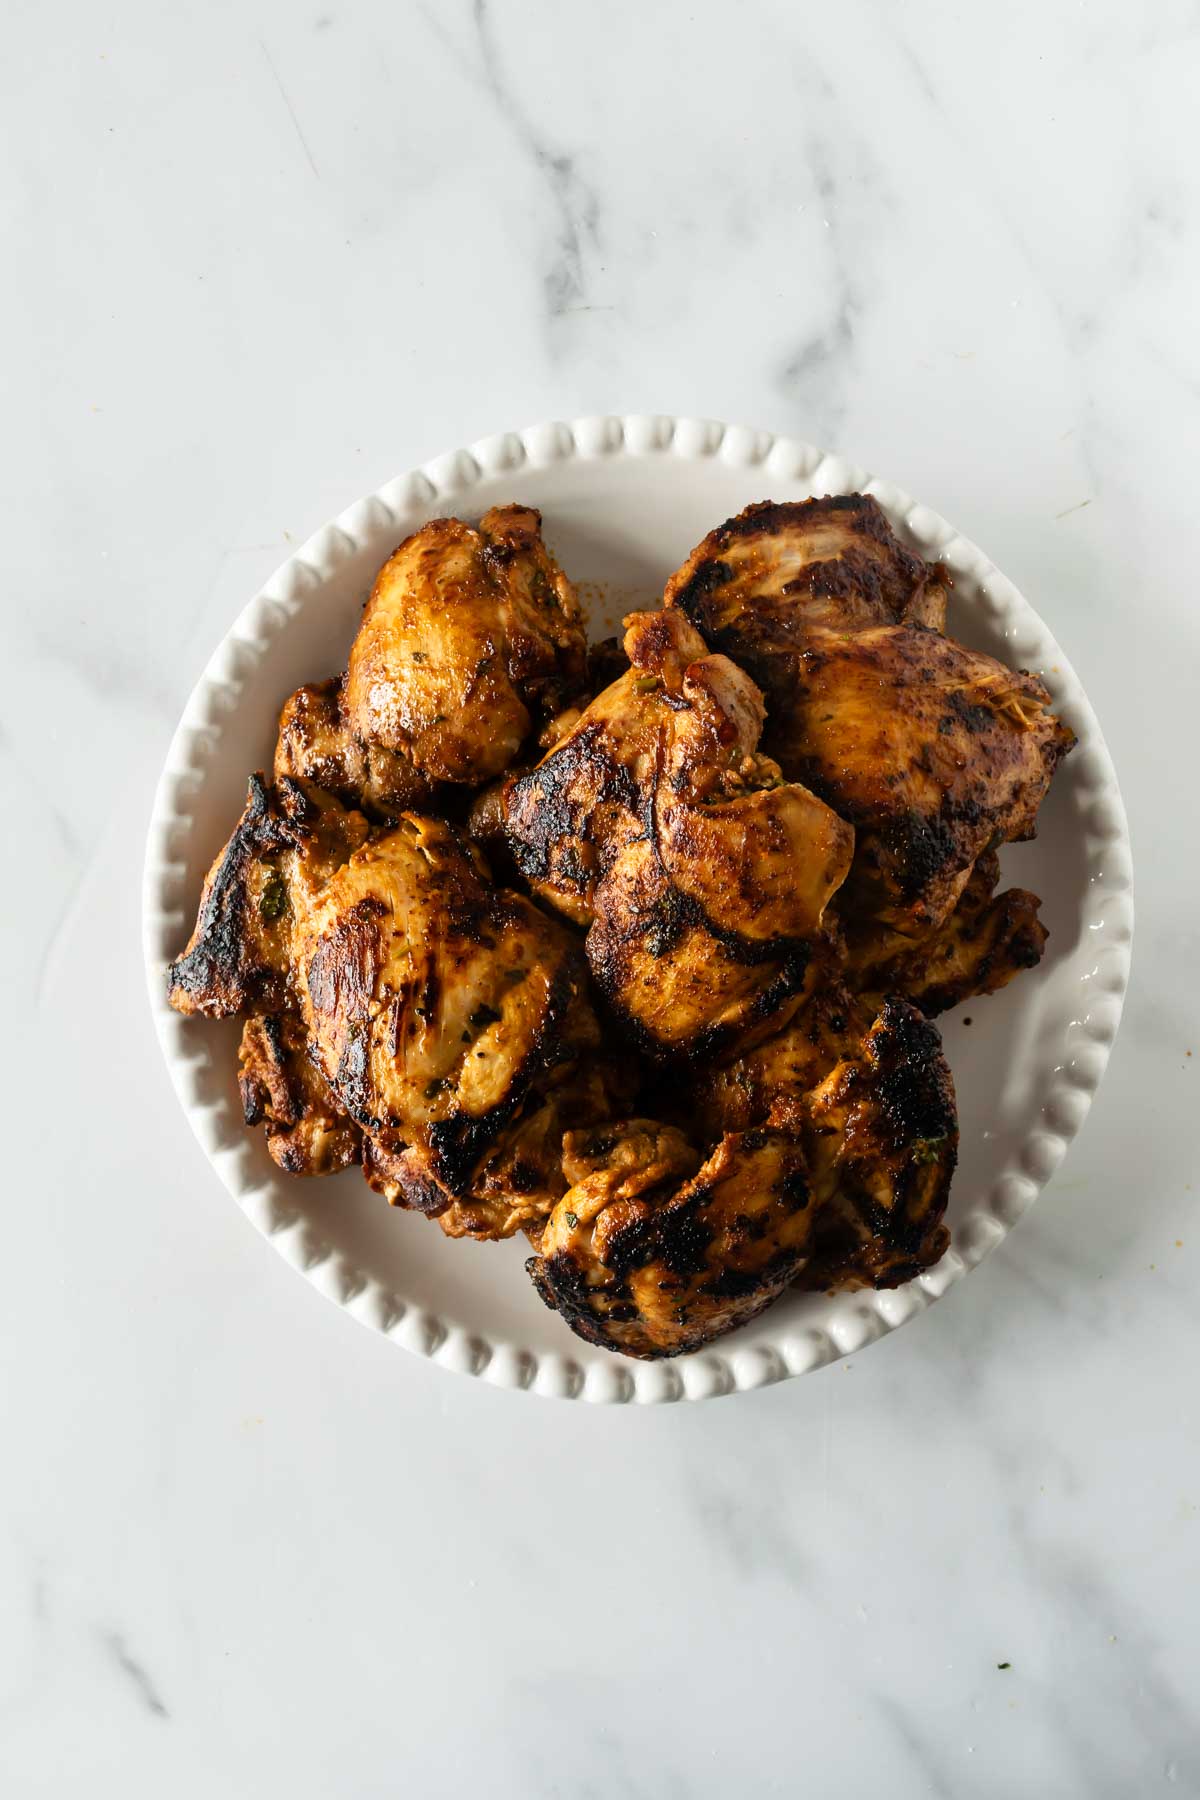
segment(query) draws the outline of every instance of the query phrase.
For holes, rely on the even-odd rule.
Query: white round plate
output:
[[[151,1002],[171,1075],[192,1127],[225,1185],[272,1244],[323,1293],[408,1349],[501,1386],[600,1401],[696,1399],[764,1385],[859,1350],[924,1309],[1003,1238],[1056,1168],[1089,1109],[1118,1027],[1129,967],[1133,920],[1129,837],[1116,777],[1096,719],[1065,656],[1032,608],[976,547],[898,490],[804,443],[707,421],[642,416],[544,424],[444,456],[360,501],[295,553],[237,619],[197,683],[172,742],[155,800],[145,867],[144,941]],[[1045,961],[999,994],[941,1020],[959,1096],[962,1153],[947,1216],[953,1242],[938,1266],[895,1291],[787,1295],[759,1319],[700,1354],[644,1364],[583,1345],[538,1299],[524,1271],[525,1239],[497,1245],[449,1241],[424,1217],[389,1209],[353,1171],[322,1181],[288,1179],[269,1161],[261,1135],[244,1129],[235,1084],[238,1024],[182,1020],[165,1005],[164,969],[188,937],[204,872],[242,808],[248,772],[270,766],[278,708],[296,685],[341,670],[373,574],[398,542],[432,516],[476,517],[493,504],[517,499],[542,509],[547,540],[590,604],[593,636],[610,634],[631,607],[656,605],[666,578],[707,531],[751,502],[855,491],[873,493],[910,546],[949,565],[955,584],[948,630],[967,643],[1041,675],[1079,740],[1041,812],[1039,840],[1004,852],[1004,878],[1041,894],[1050,935]]]

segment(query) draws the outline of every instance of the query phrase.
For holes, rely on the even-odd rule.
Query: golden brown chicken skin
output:
[[[395,829],[362,847],[329,881],[307,911],[298,961],[311,1054],[337,1101],[371,1140],[365,1154],[369,1177],[398,1203],[435,1215],[469,1195],[480,1164],[536,1095],[545,1093],[555,1073],[598,1044],[598,1030],[586,998],[584,968],[568,931],[521,896],[491,886],[481,861],[448,824],[406,813]]]
[[[869,624],[918,623],[940,630],[944,627],[949,580],[943,565],[927,563],[903,546],[877,502],[868,495],[827,496],[797,503],[757,502],[707,535],[668,582],[663,604],[680,608],[711,645],[742,661],[759,681],[756,654],[794,644],[801,633],[816,626],[850,631]]]
[[[279,1168],[295,1176],[322,1176],[335,1173],[361,1160],[361,1133],[340,1108],[307,1054],[307,1032],[298,1013],[250,1017],[244,1025],[239,1053],[239,1087],[247,1126],[264,1125],[268,1152]]]
[[[539,1294],[585,1341],[644,1360],[694,1351],[759,1314],[803,1269],[814,1220],[803,1149],[795,1139],[765,1129],[726,1135],[704,1160],[680,1130],[639,1118],[602,1130],[570,1134],[564,1147],[564,1166],[573,1183],[552,1213],[540,1240],[540,1252],[527,1266]]]
[[[885,625],[851,633],[809,632],[804,648],[774,657],[788,679],[776,691],[765,742],[789,778],[804,783],[856,828],[855,863],[838,903],[846,919],[872,920],[904,939],[918,940],[937,928],[954,906],[978,857],[992,846],[1034,835],[1036,815],[1060,760],[1075,738],[1049,709],[1049,695],[1041,682],[925,628]]]
[[[456,519],[435,519],[402,543],[379,573],[350,653],[341,714],[365,761],[364,793],[378,806],[408,807],[421,786],[433,781],[478,786],[505,770],[531,732],[586,686],[586,645],[582,616],[573,588],[543,544],[537,510],[511,505],[487,512],[477,530]]]
[[[820,1220],[811,1258],[800,1284],[828,1290],[855,1286],[896,1287],[938,1262],[950,1240],[943,1223],[958,1151],[958,1126],[953,1080],[936,1028],[910,1003],[894,997],[885,1001],[858,1054],[839,1063],[809,1097],[806,1138]]]
[[[250,777],[246,806],[230,838],[213,863],[204,882],[196,925],[185,952],[168,967],[168,998],[175,1011],[216,1019],[246,1013],[278,1013],[292,1005],[295,931],[309,899],[367,837],[368,821],[317,787],[285,777],[272,786],[260,772]]]
[[[825,910],[849,868],[853,835],[831,810],[803,788],[783,781],[776,765],[756,752],[764,713],[760,691],[726,656],[713,656],[680,612],[631,614],[624,643],[631,667],[592,702],[534,769],[506,784],[502,798],[506,838],[515,863],[539,896],[588,929],[587,950],[593,977],[611,1009],[640,1047],[654,1055],[704,1055],[769,1024],[796,1000],[823,939]]]

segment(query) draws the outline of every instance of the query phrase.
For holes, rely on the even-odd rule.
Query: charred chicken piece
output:
[[[813,630],[800,650],[775,655],[768,743],[790,780],[802,781],[856,828],[855,863],[838,903],[846,920],[871,921],[897,935],[896,950],[935,931],[953,909],[979,856],[1000,843],[1034,836],[1036,816],[1059,762],[1075,738],[1049,709],[1049,694],[1042,683],[926,629],[887,625],[844,634]]]
[[[1022,970],[1035,967],[1042,958],[1048,933],[1039,917],[1039,897],[1018,887],[996,895],[1000,862],[994,851],[979,857],[954,909],[932,934],[917,945],[880,959],[878,934],[869,927],[864,933],[849,936],[848,976],[857,988],[879,995],[890,994],[906,996],[931,1018],[970,998],[997,992]]]
[[[250,777],[246,806],[230,838],[213,863],[204,882],[196,925],[186,950],[168,969],[168,999],[177,1012],[218,1018],[247,1013],[280,1013],[293,1003],[294,934],[309,899],[367,837],[368,821],[319,788],[286,776],[272,786],[258,772]]]
[[[364,794],[377,806],[408,807],[431,781],[477,786],[505,770],[531,732],[586,686],[586,644],[581,612],[573,588],[542,542],[540,513],[530,507],[508,506],[487,512],[477,530],[456,519],[435,519],[402,543],[379,573],[351,650],[341,706],[347,729],[365,759]]]
[[[873,624],[915,623],[944,629],[949,578],[942,564],[928,564],[902,545],[876,500],[857,494],[817,498],[799,503],[758,502],[710,533],[666,584],[665,605],[679,607],[711,645],[744,662],[757,680],[756,653],[792,645],[813,626],[849,631]]]
[[[856,1057],[840,1062],[809,1097],[807,1141],[814,1194],[820,1207],[818,1234],[801,1285],[829,1290],[866,1285],[882,1288],[903,1284],[939,1260],[950,1239],[942,1223],[957,1157],[958,1127],[953,1081],[936,1028],[908,1001],[887,999]]]
[[[864,1000],[834,988],[816,997],[782,1032],[721,1070],[708,1072],[695,1092],[695,1105],[718,1129],[743,1131],[757,1125],[799,1137],[804,1144],[818,1220],[803,1284],[811,1287],[893,1286],[938,1261],[948,1239],[941,1225],[957,1154],[958,1129],[953,1083],[936,1028],[908,1001],[889,997],[864,1032]]]
[[[535,769],[506,783],[502,798],[507,841],[516,865],[540,897],[588,929],[587,954],[598,988],[639,1046],[653,1055],[701,1055],[770,1027],[796,1003],[824,934],[824,915],[850,864],[853,832],[805,788],[783,782],[777,765],[756,752],[764,714],[759,690],[727,657],[709,655],[703,641],[678,611],[630,615],[625,644],[631,667],[592,702]]]
[[[457,1200],[471,1198],[484,1161],[578,1058],[598,1045],[598,1027],[585,996],[585,971],[569,933],[523,897],[490,886],[482,861],[448,824],[405,813],[395,829],[359,849],[308,908],[298,958],[310,1052],[339,1104],[371,1140],[364,1153],[369,1179],[397,1203],[436,1216]]]
[[[286,1173],[299,1176],[321,1176],[335,1173],[361,1159],[361,1134],[335,1101],[326,1084],[307,1056],[305,1024],[296,1013],[250,1017],[243,1028],[239,1057],[239,1086],[246,1125],[265,1124],[267,1148],[274,1162]]]
[[[541,1297],[587,1342],[642,1359],[662,1358],[692,1351],[753,1318],[774,1300],[803,1268],[815,1216],[801,1144],[789,1136],[762,1129],[726,1135],[704,1160],[679,1130],[650,1120],[634,1119],[602,1130],[568,1134],[563,1162],[572,1184],[550,1217],[541,1238],[540,1253],[526,1265]]]

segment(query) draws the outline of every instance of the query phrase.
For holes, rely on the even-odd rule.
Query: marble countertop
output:
[[[4,67],[4,504],[5,1086],[10,1113],[0,1345],[0,1791],[13,1800],[423,1796],[675,1800],[733,1794],[1117,1798],[1199,1790],[1200,1238],[1194,1219],[1200,1068],[1194,748],[1198,687],[1200,145],[1196,6],[890,4],[558,7],[545,0],[90,7],[68,0],[10,20]],[[1061,1174],[1003,1248],[929,1314],[860,1357],[772,1390],[699,1406],[604,1411],[491,1390],[409,1357],[318,1299],[238,1216],[192,1140],[163,1070],[143,995],[138,912],[142,844],[155,776],[184,696],[231,617],[293,545],[360,493],[441,449],[542,417],[629,408],[726,416],[830,444],[924,499],[990,552],[1065,644],[1104,722],[1132,816],[1140,909],[1133,989],[1106,1085]]]

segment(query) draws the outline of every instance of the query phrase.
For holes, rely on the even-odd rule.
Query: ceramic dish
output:
[[[156,794],[145,868],[144,937],[149,990],[161,1044],[185,1113],[219,1176],[260,1232],[323,1293],[405,1348],[498,1385],[597,1401],[696,1399],[761,1386],[855,1352],[922,1311],[1002,1240],[1055,1170],[1090,1107],[1119,1025],[1132,940],[1131,866],[1126,820],[1114,771],[1095,716],[1062,651],[1032,608],[976,547],[895,488],[805,443],[711,422],[646,416],[544,424],[443,456],[359,501],[294,554],[236,620],[197,684],[173,739]],[[1039,840],[1003,852],[1004,879],[1040,893],[1051,936],[1043,964],[994,997],[973,1002],[940,1020],[957,1086],[962,1152],[947,1216],[952,1243],[939,1265],[895,1291],[787,1295],[756,1321],[702,1352],[669,1362],[638,1363],[583,1344],[538,1299],[521,1268],[527,1244],[451,1242],[421,1216],[389,1210],[353,1170],[328,1180],[292,1181],[272,1165],[260,1135],[243,1127],[235,1080],[238,1022],[197,1025],[165,1005],[164,965],[186,940],[204,871],[241,809],[248,772],[270,764],[278,707],[298,684],[341,668],[374,572],[398,542],[432,516],[478,517],[489,505],[514,499],[542,508],[546,538],[588,603],[593,637],[615,630],[624,611],[657,604],[665,578],[709,529],[750,502],[854,491],[871,492],[915,551],[948,564],[955,584],[948,629],[968,644],[1038,673],[1079,740],[1041,810]]]

